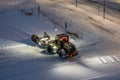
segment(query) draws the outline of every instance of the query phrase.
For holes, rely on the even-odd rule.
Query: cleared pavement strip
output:
[[[90,63],[97,64],[109,64],[113,63],[120,62],[120,55],[114,55],[112,56],[104,56],[92,58],[84,59],[82,60],[84,61],[90,64]]]

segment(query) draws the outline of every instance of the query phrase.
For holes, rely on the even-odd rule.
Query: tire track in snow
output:
[[[8,63],[14,60],[14,58],[10,56],[8,55],[10,54],[7,54],[3,51],[0,49],[0,63],[1,65],[5,63]]]
[[[30,35],[24,32],[17,29],[13,27],[5,27],[7,28],[3,27],[1,29],[0,27],[1,31],[0,34],[1,32],[0,36],[7,39],[16,41],[20,41],[26,39],[30,37]]]

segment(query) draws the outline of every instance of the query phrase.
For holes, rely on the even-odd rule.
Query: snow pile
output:
[[[26,44],[22,44],[17,42],[5,39],[0,38],[0,49],[5,49],[12,48],[23,47],[28,46]]]

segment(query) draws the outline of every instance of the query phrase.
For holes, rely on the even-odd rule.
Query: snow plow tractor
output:
[[[34,35],[33,34],[31,38],[32,40],[32,41],[41,46],[42,45],[43,45],[45,49],[46,49],[49,54],[58,54],[59,57],[63,59],[71,58],[77,55],[78,55],[78,51],[76,51],[76,49],[75,45],[72,44],[69,40],[69,36],[66,34],[60,34],[56,35],[55,39],[54,40],[50,40],[50,36],[45,32],[43,37],[39,38],[38,36]]]

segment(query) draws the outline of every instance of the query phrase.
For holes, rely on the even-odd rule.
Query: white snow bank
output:
[[[28,46],[26,44],[22,44],[18,42],[5,39],[1,38],[0,39],[0,49],[5,49],[12,48],[23,47]]]

